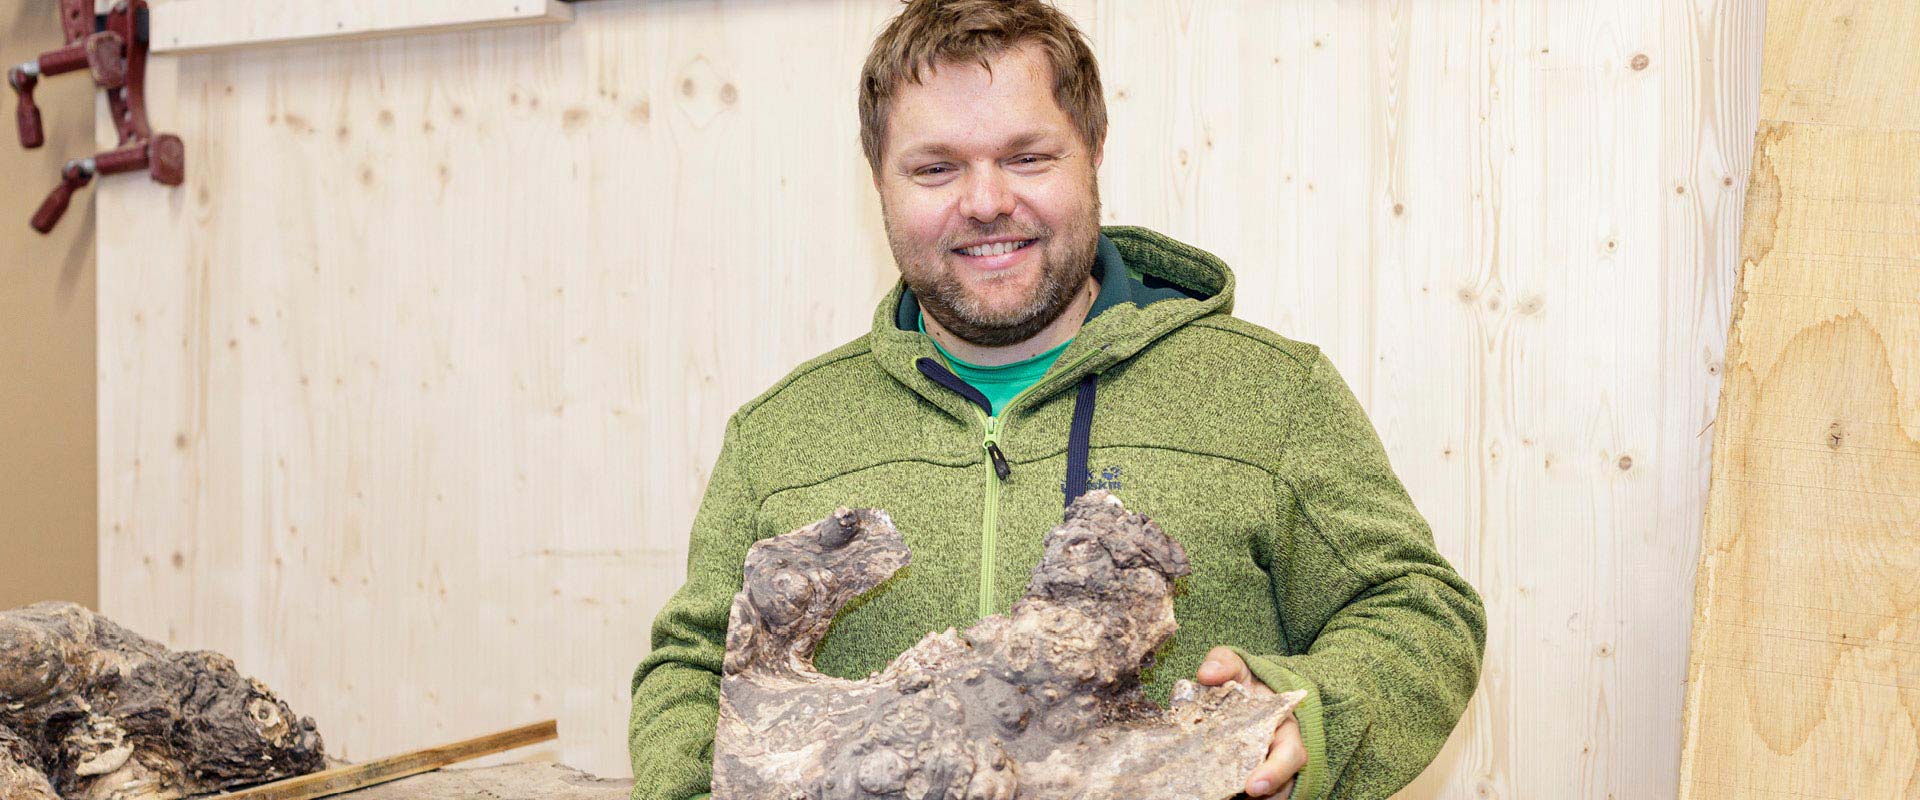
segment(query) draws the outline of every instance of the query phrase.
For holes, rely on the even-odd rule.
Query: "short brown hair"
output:
[[[991,71],[988,59],[1028,42],[1038,45],[1054,71],[1054,100],[1069,116],[1090,151],[1098,149],[1105,138],[1107,117],[1097,63],[1084,36],[1071,19],[1043,0],[907,0],[905,9],[876,37],[860,77],[859,106],[861,144],[871,168],[878,175],[892,97],[905,80],[920,84],[922,68],[932,71],[939,64],[976,62]]]

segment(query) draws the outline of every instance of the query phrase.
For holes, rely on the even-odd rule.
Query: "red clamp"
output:
[[[67,163],[60,182],[31,219],[32,228],[43,233],[50,231],[64,212],[74,192],[85,185],[95,176],[146,169],[156,182],[178,186],[184,178],[184,147],[179,137],[168,134],[153,135],[149,129],[144,106],[144,68],[148,49],[146,0],[124,0],[102,16],[92,14],[93,0],[58,0],[67,45],[9,69],[8,82],[17,96],[16,123],[23,147],[35,148],[45,143],[41,115],[31,96],[39,78],[87,69],[97,86],[105,91],[120,144],[114,149]]]

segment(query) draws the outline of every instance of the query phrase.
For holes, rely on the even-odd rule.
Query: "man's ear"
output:
[[[1103,160],[1104,150],[1104,139],[1100,144],[1093,149],[1092,156],[1092,164],[1095,172],[1097,172],[1101,165]]]

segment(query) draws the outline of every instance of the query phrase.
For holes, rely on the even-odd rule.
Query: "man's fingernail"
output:
[[[1216,661],[1208,661],[1203,664],[1202,669],[1209,671],[1217,671],[1222,665]]]
[[[1270,791],[1271,785],[1267,780],[1262,779],[1253,782],[1250,788],[1252,794],[1256,794],[1263,795]]]

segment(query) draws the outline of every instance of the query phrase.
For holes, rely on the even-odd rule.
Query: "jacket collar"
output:
[[[1127,359],[1178,328],[1211,314],[1230,314],[1235,280],[1231,270],[1214,255],[1147,229],[1133,226],[1104,226],[1094,267],[1101,275],[1101,291],[1089,313],[1089,317],[1052,369],[1028,392],[1027,403],[1036,403],[1078,382],[1084,375],[1101,372]],[[922,375],[914,364],[919,357],[936,357],[932,339],[915,329],[911,293],[900,280],[876,306],[869,346],[885,372],[961,421],[972,421],[973,410],[967,400]],[[1186,297],[1151,302],[1154,292],[1140,289],[1153,283],[1177,286]],[[1130,279],[1136,271],[1147,283]]]

